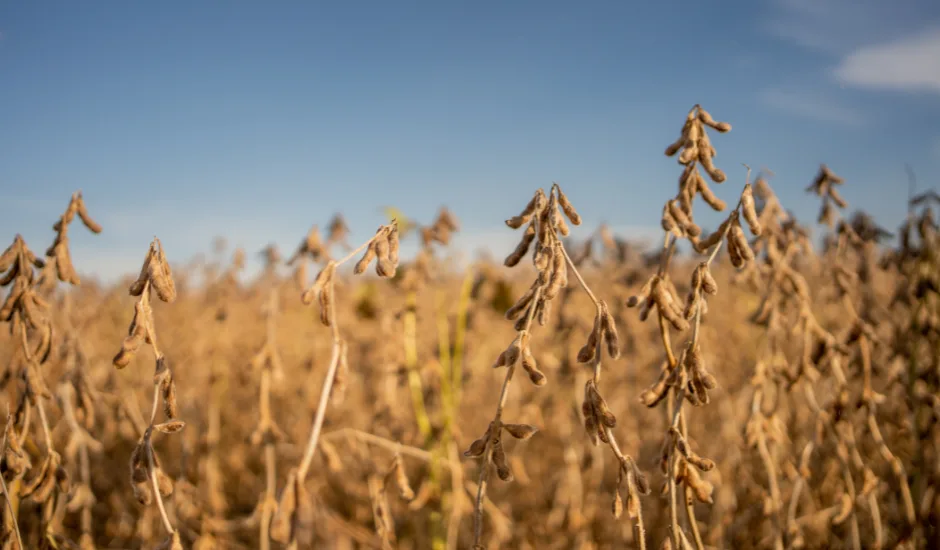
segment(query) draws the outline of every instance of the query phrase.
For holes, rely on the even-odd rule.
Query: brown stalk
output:
[[[171,270],[160,241],[155,238],[150,246],[139,277],[129,288],[130,295],[140,297],[135,306],[135,315],[120,351],[113,359],[114,367],[121,369],[127,366],[142,343],[149,343],[155,362],[152,404],[149,422],[135,449],[131,459],[132,481],[136,497],[143,504],[148,504],[151,498],[155,500],[163,525],[169,536],[164,545],[179,544],[179,534],[169,519],[163,499],[173,492],[172,480],[161,470],[152,445],[152,435],[155,431],[168,434],[177,432],[185,428],[185,423],[175,419],[177,415],[176,387],[172,372],[165,357],[158,346],[151,305],[151,291],[155,292],[160,300],[169,303],[176,299],[176,290]],[[167,419],[165,423],[156,424],[157,416],[161,400]]]
[[[331,358],[325,377],[309,438],[300,464],[289,476],[288,486],[283,491],[274,520],[278,522],[278,514],[291,516],[281,522],[289,526],[287,533],[272,533],[272,537],[281,542],[289,542],[288,546],[293,548],[297,547],[298,516],[297,511],[304,503],[299,501],[303,496],[301,489],[315,454],[341,355],[344,344],[339,331],[334,290],[335,272],[338,267],[348,262],[363,250],[367,250],[366,254],[356,266],[356,273],[361,273],[374,258],[376,243],[383,240],[386,244],[390,234],[397,226],[395,219],[388,225],[381,226],[373,237],[338,261],[330,261],[317,277],[312,287],[305,291],[301,300],[308,305],[315,297],[320,301],[321,321],[331,327],[332,343]],[[379,275],[386,277],[393,275],[398,262],[390,262],[388,257],[377,259],[376,271]]]
[[[480,471],[474,511],[474,548],[482,548],[481,544],[483,525],[483,504],[485,499],[489,474],[489,464],[493,461],[494,446],[492,442],[493,437],[486,440],[486,449],[484,453],[484,458]],[[494,418],[491,424],[491,430],[498,433],[503,412],[508,396],[508,392],[516,366],[515,362],[509,365],[501,389]],[[529,309],[523,331],[528,331],[534,318],[535,307]],[[534,293],[533,301],[537,301],[542,291],[540,286]]]
[[[260,504],[259,539],[262,550],[270,549],[270,529],[273,516],[277,508],[276,485],[276,454],[275,443],[283,437],[274,420],[271,411],[271,388],[274,369],[279,362],[276,339],[276,320],[279,294],[276,288],[271,290],[265,310],[266,324],[266,338],[262,349],[253,361],[260,366],[259,417],[259,424],[251,438],[252,444],[256,446],[261,445],[263,449],[265,476],[265,490],[261,497]]]
[[[67,236],[68,226],[76,212],[88,228],[97,233],[102,229],[88,215],[79,192],[72,196],[67,211],[54,226],[57,236],[54,245],[48,249],[46,261],[41,260],[30,250],[20,235],[16,235],[13,244],[4,251],[0,260],[3,286],[10,285],[10,290],[0,308],[2,320],[11,323],[11,334],[19,341],[14,345],[22,356],[22,361],[13,360],[20,365],[15,375],[24,381],[25,389],[19,401],[23,409],[21,434],[16,435],[10,430],[17,447],[26,443],[33,406],[38,410],[45,446],[43,458],[39,466],[33,469],[34,475],[22,488],[19,495],[31,498],[41,506],[41,523],[45,541],[59,537],[54,532],[60,525],[61,496],[69,491],[68,471],[61,465],[61,457],[54,448],[45,403],[52,395],[40,369],[50,358],[54,336],[49,303],[40,293],[55,290],[55,271],[61,280],[77,285],[79,281],[71,262]],[[38,337],[36,343],[31,342],[30,331]],[[13,507],[9,494],[5,492],[4,497]],[[17,526],[17,539],[22,538]],[[35,272],[37,268],[42,270],[37,277]]]
[[[678,522],[677,479],[680,475],[680,467],[691,468],[687,461],[682,467],[678,445],[679,439],[673,437],[668,439],[672,446],[669,452],[670,460],[667,479],[670,504],[670,512],[672,543],[676,549],[684,546],[684,536]],[[686,400],[687,388],[676,385],[673,400],[674,408],[671,412],[672,418],[669,429],[681,434],[684,439],[688,439],[683,410],[683,406]],[[742,204],[740,200],[718,232],[717,242],[711,248],[709,256],[700,269],[707,272],[718,253],[722,243],[726,240],[734,223],[730,221],[737,219]],[[686,511],[696,548],[701,550],[704,546],[687,492],[688,486],[685,482],[683,488]],[[699,297],[695,304],[693,331],[687,350],[698,350],[703,303],[703,298]],[[670,370],[683,367],[687,351],[682,356],[678,361],[669,360]],[[660,323],[664,344],[668,346],[668,333],[663,322],[664,313],[660,313]],[[667,346],[667,357],[672,353]],[[692,291],[702,293],[701,288]],[[748,180],[751,172],[748,168]]]
[[[609,445],[619,461],[619,480],[626,480],[630,514],[638,519],[637,529],[641,548],[645,548],[645,534],[638,496],[637,484],[645,481],[632,459],[621,452],[610,429],[617,422],[597,388],[601,372],[600,361],[605,341],[608,354],[613,358],[620,356],[619,344],[614,321],[604,302],[599,300],[584,280],[558,236],[569,234],[561,212],[576,226],[581,222],[580,218],[556,182],[547,196],[540,188],[522,212],[505,223],[514,230],[526,226],[521,243],[505,262],[508,267],[515,266],[535,244],[531,259],[539,274],[528,291],[505,313],[508,320],[516,319],[517,336],[496,361],[494,367],[507,367],[495,415],[483,437],[475,441],[464,455],[482,458],[474,515],[474,548],[482,548],[483,510],[491,463],[495,466],[501,480],[512,481],[513,475],[507,463],[500,438],[504,430],[518,438],[528,438],[538,430],[532,426],[503,424],[502,418],[516,364],[520,361],[533,383],[541,387],[546,379],[535,365],[535,360],[529,348],[534,318],[544,325],[551,302],[568,284],[568,272],[573,273],[585,293],[595,306],[595,322],[587,343],[578,354],[578,362],[592,364],[594,377],[585,385],[585,400],[582,406],[586,431],[595,445],[598,438]],[[616,505],[620,498],[618,485],[613,513],[619,516],[621,508]]]
[[[671,547],[678,549],[688,542],[679,527],[676,497],[676,480],[681,474],[687,485],[689,479],[697,479],[697,473],[680,473],[679,468],[692,468],[684,458],[680,464],[675,446],[681,437],[683,441],[687,440],[687,426],[682,411],[683,401],[687,396],[685,385],[687,376],[698,374],[690,372],[685,364],[686,350],[678,361],[673,353],[667,324],[680,331],[688,328],[687,319],[694,317],[695,327],[693,337],[688,349],[697,353],[698,331],[704,298],[699,287],[693,289],[684,313],[679,311],[674,289],[668,278],[668,268],[678,238],[687,238],[701,254],[713,249],[711,258],[699,268],[707,272],[722,240],[729,239],[729,231],[736,228],[739,205],[718,231],[706,237],[702,237],[701,230],[693,221],[693,200],[700,195],[714,210],[721,211],[726,205],[713,194],[701,173],[705,172],[713,182],[720,183],[726,180],[725,174],[715,166],[712,159],[716,155],[705,130],[709,127],[720,132],[727,132],[732,128],[729,124],[715,121],[700,105],[695,105],[688,113],[679,138],[665,150],[665,154],[672,157],[678,153],[678,162],[685,167],[679,181],[679,191],[675,198],[667,202],[663,209],[662,228],[666,232],[663,251],[657,272],[646,284],[640,292],[628,301],[628,307],[640,307],[640,319],[644,321],[655,306],[660,335],[666,355],[666,364],[657,382],[643,393],[640,400],[651,408],[666,398],[666,413],[671,425],[666,445],[671,444],[673,448],[664,447],[664,457],[669,456],[668,464],[664,462],[670,499]],[[697,549],[701,550],[703,545],[694,514],[687,497],[686,511]],[[697,482],[703,493],[708,485]],[[735,255],[731,255],[736,267]]]
[[[329,304],[330,312],[332,343],[331,357],[316,413],[310,437],[302,460],[298,468],[298,479],[305,479],[315,452],[320,432],[325,415],[328,402],[340,356],[342,342],[337,321],[335,305],[335,300],[331,300]],[[341,259],[337,261],[329,262],[335,269],[349,261],[363,250],[370,247],[377,239],[387,236],[386,231],[390,230],[391,226],[384,226],[376,235]],[[333,295],[333,278],[328,281],[329,293]]]
[[[21,550],[24,548],[17,518],[17,514],[14,508],[12,501],[9,497],[9,490],[3,475],[0,475],[0,489],[2,489],[7,508],[13,525],[17,546]],[[7,412],[7,428],[4,433],[2,443],[0,443],[0,456],[5,456],[8,442],[7,439],[7,434],[11,433],[10,426],[12,426],[12,416]]]
[[[648,493],[638,488],[637,472],[639,471],[632,457],[623,453],[620,448],[610,426],[605,425],[606,442],[617,459],[620,470],[625,477],[628,499],[633,501],[634,506],[630,508],[636,516],[636,534],[640,550],[646,550],[646,529],[643,521],[642,508],[639,501],[639,495]],[[565,247],[561,246],[560,248],[571,271],[582,288],[594,304],[597,316],[604,315],[607,306],[598,300],[585,281],[577,267],[571,259]],[[595,387],[599,386],[602,372],[602,338],[596,338],[593,359],[590,366],[592,370],[592,380]]]

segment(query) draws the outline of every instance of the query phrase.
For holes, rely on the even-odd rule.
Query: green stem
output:
[[[451,363],[452,367],[452,382],[455,412],[459,406],[463,373],[462,372],[467,328],[468,314],[473,286],[476,275],[475,269],[471,268],[467,272],[461,287],[457,313],[453,355]]]
[[[435,310],[438,339],[438,353],[439,375],[441,382],[441,393],[445,436],[450,432],[455,416],[454,404],[452,364],[450,349],[450,329],[447,310],[443,299],[442,292],[439,288],[435,293]]]
[[[417,368],[418,362],[416,335],[416,293],[412,291],[408,293],[404,318],[404,332],[405,362],[416,422],[425,443],[429,442],[431,435],[431,427],[423,397],[423,385]]]

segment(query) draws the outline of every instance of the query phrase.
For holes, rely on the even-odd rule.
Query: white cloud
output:
[[[760,92],[759,98],[762,103],[773,108],[806,118],[824,122],[834,123],[851,126],[861,126],[864,122],[864,118],[860,113],[833,100],[824,96],[802,92],[788,91],[777,89],[765,89]]]
[[[846,84],[866,88],[901,91],[924,91],[940,93],[940,25],[923,32],[897,40],[860,48],[843,58],[834,71],[835,78]]]

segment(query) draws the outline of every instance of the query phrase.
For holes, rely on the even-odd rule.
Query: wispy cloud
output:
[[[772,35],[806,48],[823,51],[837,52],[844,47],[842,37],[830,32],[820,32],[843,11],[838,1],[812,0],[772,0],[769,13],[763,23],[762,27]]]
[[[768,106],[795,115],[823,122],[833,123],[850,126],[860,126],[864,124],[865,120],[861,113],[849,107],[843,105],[823,95],[799,91],[791,91],[771,88],[763,90],[759,93],[759,101]]]
[[[880,44],[862,47],[843,58],[834,71],[834,75],[839,81],[849,85],[865,88],[900,91],[923,91],[940,93],[940,24],[915,35]]]
[[[837,57],[842,57],[863,46],[888,42],[923,27],[925,14],[936,13],[935,0],[771,0],[764,15],[761,26],[772,35],[802,47]]]

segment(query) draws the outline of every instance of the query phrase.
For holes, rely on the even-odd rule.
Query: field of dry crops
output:
[[[912,195],[904,227],[887,231],[863,213],[850,213],[851,187],[828,167],[808,167],[807,190],[821,201],[818,220],[795,220],[777,200],[767,175],[715,167],[711,138],[732,129],[695,105],[666,154],[677,159],[678,191],[663,186],[663,245],[649,253],[599,227],[586,242],[566,238],[590,204],[573,204],[557,184],[536,191],[513,211],[490,213],[519,234],[520,246],[501,264],[481,261],[458,269],[447,248],[460,223],[445,207],[427,227],[392,219],[364,242],[353,242],[341,216],[311,231],[289,257],[268,248],[266,270],[250,283],[239,283],[245,251],[227,251],[231,261],[182,270],[157,238],[141,251],[143,270],[110,288],[81,283],[69,256],[69,231],[108,231],[94,222],[94,198],[75,193],[50,234],[51,246],[15,239],[0,257],[2,378],[7,415],[2,440],[2,548],[337,548],[467,549],[736,548],[935,548],[940,516],[940,264],[935,191]],[[722,213],[724,221],[711,232],[693,221],[703,208]],[[416,258],[398,261],[399,241],[420,241]]]

